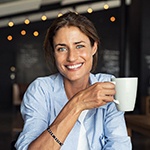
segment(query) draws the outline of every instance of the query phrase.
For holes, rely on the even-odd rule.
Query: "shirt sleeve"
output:
[[[108,110],[106,114],[104,126],[105,138],[105,145],[103,149],[106,150],[119,150],[117,149],[124,150],[130,150],[132,149],[131,140],[127,133],[127,130],[125,121],[124,116],[124,112],[118,111],[116,108],[114,103],[110,103],[109,107],[108,105]]]
[[[47,99],[45,91],[42,87],[43,87],[42,83],[38,80],[35,80],[29,87],[26,92],[24,96],[23,101],[21,105],[21,113],[24,120],[24,126],[23,130],[20,134],[16,143],[15,146],[17,149],[18,150],[27,150],[29,144],[39,136],[48,126],[49,125],[48,120],[49,120],[48,117],[50,117],[47,112],[48,112],[47,107]],[[46,89],[45,85],[44,86]]]

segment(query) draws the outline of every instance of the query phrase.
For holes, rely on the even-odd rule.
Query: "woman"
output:
[[[124,113],[117,110],[113,101],[113,97],[115,93],[115,85],[109,82],[113,76],[106,74],[95,74],[90,73],[95,69],[97,63],[99,40],[96,30],[91,21],[90,21],[84,16],[72,12],[68,12],[55,20],[47,32],[44,48],[45,48],[45,55],[48,62],[55,66],[56,70],[54,72],[55,74],[49,76],[36,79],[29,87],[24,96],[23,102],[21,106],[21,112],[25,122],[23,130],[20,135],[16,144],[16,148],[19,150],[65,150],[104,150],[108,149],[115,150],[131,150],[131,141],[127,134],[124,118]]]

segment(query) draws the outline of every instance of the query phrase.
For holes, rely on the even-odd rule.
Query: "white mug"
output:
[[[116,84],[115,85],[116,95],[115,93],[115,98],[114,102],[116,103],[116,106],[119,111],[133,111],[135,106],[137,92],[138,78],[136,77],[125,77],[121,78],[113,78],[111,79],[112,83]]]

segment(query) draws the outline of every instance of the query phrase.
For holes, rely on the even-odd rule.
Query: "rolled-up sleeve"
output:
[[[27,90],[24,96],[23,101],[21,105],[21,113],[24,120],[24,126],[23,130],[20,134],[16,143],[15,146],[17,149],[18,150],[27,150],[29,144],[39,136],[47,127],[49,123],[48,122],[48,117],[51,117],[49,116],[48,115],[46,98],[46,94],[41,87],[41,83],[37,80],[31,84]]]

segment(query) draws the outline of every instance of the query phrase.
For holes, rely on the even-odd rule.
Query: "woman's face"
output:
[[[57,32],[54,38],[54,55],[56,63],[56,65],[60,73],[68,80],[72,81],[81,80],[87,77],[88,78],[92,67],[93,57],[97,50],[97,45],[96,41],[93,47],[92,47],[89,39],[86,35],[79,30],[79,28],[72,26],[69,27],[67,26],[60,28]]]

